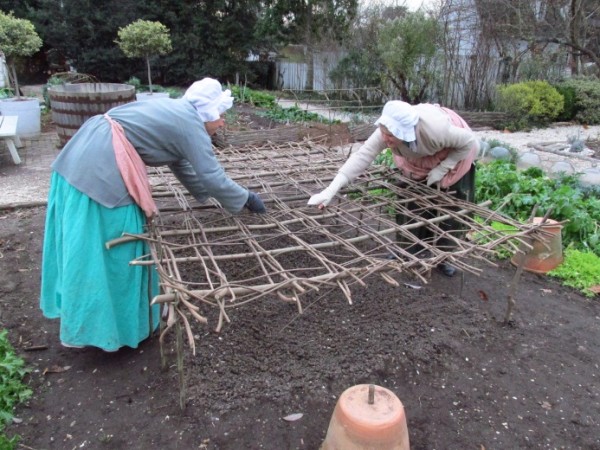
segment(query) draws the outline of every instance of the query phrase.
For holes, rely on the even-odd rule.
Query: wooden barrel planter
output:
[[[52,119],[56,126],[61,146],[65,145],[87,119],[99,114],[103,114],[114,107],[131,102],[136,100],[135,87],[131,85],[114,83],[78,83],[74,84],[66,84],[49,87],[48,92],[52,114]]]

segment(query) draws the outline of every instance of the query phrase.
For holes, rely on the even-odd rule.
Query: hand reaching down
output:
[[[249,191],[248,199],[245,205],[251,212],[261,214],[268,212],[262,200],[255,192]]]

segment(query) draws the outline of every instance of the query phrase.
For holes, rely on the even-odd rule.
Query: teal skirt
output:
[[[73,187],[60,175],[54,172],[52,176],[48,202],[43,248],[40,304],[44,316],[51,319],[60,318],[60,339],[64,344],[74,346],[95,346],[107,351],[114,351],[124,346],[136,348],[159,324],[159,306],[149,307],[149,300],[158,293],[158,277],[154,266],[130,266],[129,262],[148,253],[147,243],[138,240],[118,245],[107,251],[105,243],[126,233],[144,233],[146,220],[140,208],[135,204],[113,208],[104,207]]]

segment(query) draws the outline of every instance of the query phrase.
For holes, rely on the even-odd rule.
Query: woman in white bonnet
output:
[[[43,247],[40,307],[47,318],[60,318],[60,338],[63,345],[69,347],[93,346],[108,351],[115,351],[124,346],[137,347],[158,324],[158,307],[149,308],[148,299],[158,293],[158,278],[153,267],[130,266],[128,262],[149,253],[144,241],[127,242],[107,251],[105,243],[126,233],[143,233],[147,222],[157,213],[146,174],[146,166],[167,166],[199,203],[213,196],[229,213],[239,213],[244,207],[255,213],[263,213],[267,210],[259,196],[239,185],[228,177],[213,153],[211,136],[224,125],[223,113],[233,105],[230,90],[223,90],[217,79],[205,78],[192,84],[181,99],[158,99],[150,101],[129,103],[112,109],[106,114],[92,117],[83,125],[65,146],[53,164]]]
[[[479,142],[464,120],[452,110],[432,104],[419,104],[414,106],[402,101],[390,101],[385,104],[381,116],[375,123],[378,127],[358,151],[354,153],[339,170],[337,175],[326,189],[310,198],[308,204],[326,207],[338,191],[366,170],[380,152],[387,148],[391,148],[395,164],[404,176],[417,180],[421,180],[429,186],[435,186],[455,192],[455,197],[470,201],[474,201],[475,177],[475,169],[474,160],[478,150]],[[422,241],[431,237],[428,229],[422,227],[413,231],[417,238]],[[455,268],[443,262],[438,267],[443,274],[452,277],[455,273]],[[457,223],[443,223],[440,227],[450,229],[458,227]],[[414,245],[406,250],[416,254],[422,248]],[[397,216],[397,222],[402,223],[406,219],[402,216]]]

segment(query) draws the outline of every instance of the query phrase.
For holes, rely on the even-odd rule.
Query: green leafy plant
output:
[[[23,378],[29,371],[26,367],[23,359],[17,356],[7,337],[7,331],[3,329],[0,333],[0,432],[3,433],[5,425],[13,418],[13,410],[16,405],[30,398],[33,392],[22,382]],[[13,448],[19,437],[14,437],[10,439],[3,434],[0,434],[0,448],[5,449]]]
[[[0,88],[0,99],[4,99],[13,97],[14,96],[14,92],[13,91],[11,88]]]
[[[168,28],[159,22],[155,22],[143,20],[138,20],[118,30],[118,39],[115,41],[127,57],[137,58],[142,56],[146,60],[149,90],[152,94],[151,66],[150,61],[151,57],[158,55],[163,55],[173,50]]]
[[[277,122],[287,123],[298,122],[317,122],[327,124],[336,124],[341,122],[338,120],[329,120],[315,113],[301,109],[296,106],[288,108],[283,108],[277,105],[268,110],[260,113],[261,116],[267,117]]]
[[[533,167],[523,171],[517,171],[514,163],[499,160],[485,165],[478,165],[476,184],[476,201],[491,200],[491,209],[501,208],[503,213],[517,220],[524,221],[528,219],[534,206],[538,204],[538,215],[542,215],[551,208],[551,219],[567,222],[562,227],[563,246],[572,246],[576,249],[593,252],[600,256],[600,198],[595,190],[582,188],[579,184],[577,176],[565,176],[555,179],[547,177],[541,169]]]
[[[512,234],[517,231],[515,227],[501,222],[493,221],[488,224],[495,232],[480,231],[478,232],[470,232],[466,235],[468,239],[479,244],[485,244],[498,237],[496,232],[503,234]],[[508,259],[514,254],[514,250],[506,245],[495,249],[495,256],[499,259]],[[477,216],[473,219],[479,223],[483,223],[484,219]]]
[[[381,165],[383,165],[387,167],[394,167],[395,165],[393,158],[392,152],[390,148],[387,148],[377,155],[377,156],[374,161],[374,164]]]
[[[17,58],[30,56],[37,52],[42,46],[42,40],[38,35],[32,22],[28,20],[16,18],[12,13],[6,14],[0,10],[0,51],[4,53],[9,70],[10,70],[13,84],[13,91],[17,99],[21,98],[15,63]]]
[[[574,120],[578,110],[576,103],[577,97],[576,89],[572,86],[559,84],[554,86],[563,97],[564,101],[564,107],[562,111],[557,118],[557,120],[564,121],[569,121]]]
[[[548,274],[561,279],[563,284],[579,290],[585,295],[589,297],[597,295],[589,289],[592,287],[600,285],[600,257],[589,251],[582,251],[571,248],[566,249],[563,263]]]
[[[276,97],[268,93],[255,90],[244,86],[234,85],[230,85],[229,87],[235,100],[241,103],[246,103],[259,108],[273,108],[277,106]]]

